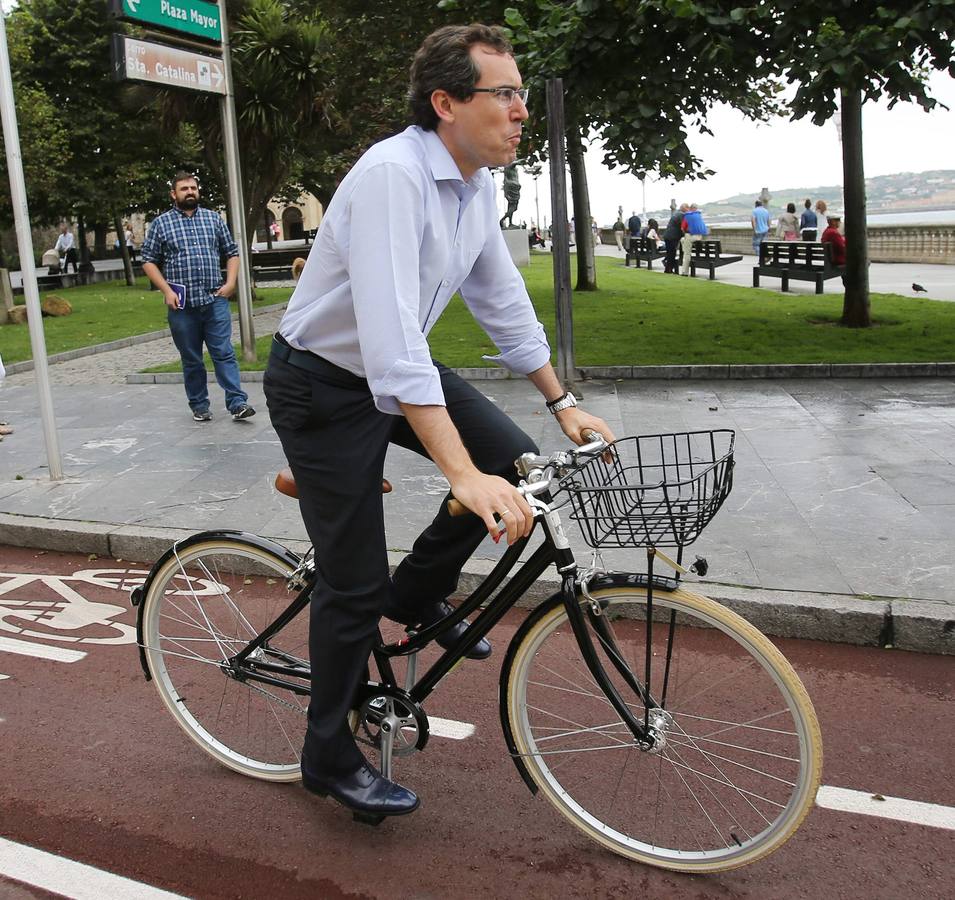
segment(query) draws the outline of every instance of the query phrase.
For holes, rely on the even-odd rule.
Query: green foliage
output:
[[[22,0],[7,19],[11,45],[11,64],[19,102],[18,113],[27,136],[24,151],[31,214],[37,222],[54,222],[62,217],[84,216],[88,225],[111,222],[113,211],[125,212],[145,208],[153,193],[149,186],[181,156],[178,140],[157,141],[152,124],[155,120],[154,95],[141,87],[117,84],[112,78],[109,35],[123,27],[109,16],[103,0]]]

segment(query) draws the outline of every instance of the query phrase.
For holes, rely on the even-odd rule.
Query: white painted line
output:
[[[0,680],[4,680],[9,678],[10,677],[9,675],[1,674],[0,675]]]
[[[145,884],[43,851],[0,838],[0,873],[8,878],[76,900],[103,900],[106,896],[112,900],[182,900],[181,896],[155,888]]]
[[[473,735],[476,729],[473,724],[429,716],[428,718],[430,734],[434,736],[447,738],[455,740],[463,740]]]
[[[83,652],[76,651],[25,641],[0,637],[0,652],[8,652],[61,662],[73,663],[83,659],[87,654]]]
[[[821,785],[817,793],[816,804],[821,807],[840,811],[873,816],[927,826],[951,830],[955,830],[955,808],[929,803],[887,796],[883,800],[875,799],[872,793]]]

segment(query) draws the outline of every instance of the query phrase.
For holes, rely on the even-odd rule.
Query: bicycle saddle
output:
[[[298,498],[298,492],[294,477],[290,467],[285,467],[277,473],[274,483],[276,489],[283,494],[293,498]],[[393,488],[390,482],[386,479],[382,479],[382,492],[383,494],[392,492]]]

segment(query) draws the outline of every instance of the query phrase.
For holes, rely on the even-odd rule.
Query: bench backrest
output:
[[[721,242],[718,240],[702,240],[692,243],[692,254],[693,258],[709,259],[718,259],[722,253],[721,248]]]
[[[631,237],[630,242],[630,246],[631,252],[644,253],[653,253],[660,252],[656,241],[643,237]]]
[[[831,246],[820,242],[790,242],[764,242],[760,244],[759,265],[786,268],[803,268],[818,269],[832,267]]]

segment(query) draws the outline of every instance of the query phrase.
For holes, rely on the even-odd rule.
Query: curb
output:
[[[695,580],[684,584],[692,591],[698,583],[700,591],[737,612],[767,635],[783,638],[797,638],[955,656],[955,606],[944,602],[909,598],[874,598],[747,587]],[[64,552],[83,553],[151,564],[176,541],[187,537],[193,532],[183,529],[62,520],[0,513],[0,544]],[[560,579],[548,571],[527,592],[519,605],[524,608],[533,606],[560,590]],[[459,588],[469,593],[494,566],[495,560],[471,559],[462,573]],[[278,541],[301,555],[308,547],[307,542],[277,537]],[[404,552],[389,551],[389,563],[393,569],[404,557]]]
[[[609,366],[579,367],[577,371],[583,381],[597,380],[746,380],[844,378],[955,378],[955,363],[941,363],[777,364],[676,365],[646,366]],[[518,377],[503,369],[473,367],[452,369],[456,374],[468,381],[501,380]],[[160,384],[183,383],[182,373],[135,373],[126,376],[126,384]],[[239,374],[242,382],[262,382],[264,372],[260,371],[244,371]],[[209,372],[209,380],[214,382],[214,373]]]
[[[113,341],[54,354],[47,357],[47,363],[51,365],[121,349],[170,337],[170,330],[166,329],[135,335]],[[35,366],[33,359],[5,365],[7,374],[11,375],[34,370]],[[253,318],[259,315],[284,309],[288,303],[283,302],[254,310]],[[232,315],[233,321],[238,321],[238,312]]]

